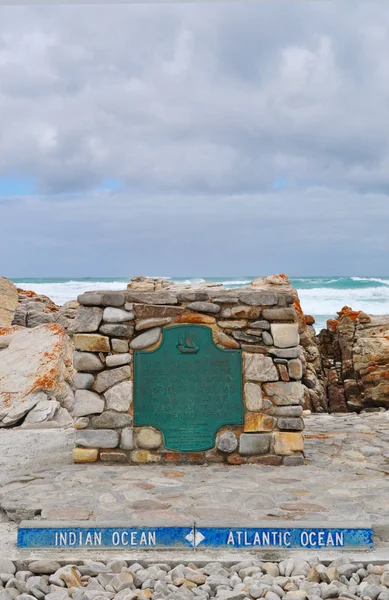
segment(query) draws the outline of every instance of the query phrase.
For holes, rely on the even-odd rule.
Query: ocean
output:
[[[370,314],[389,314],[389,277],[365,277],[361,276],[347,277],[313,277],[304,277],[290,278],[292,284],[298,291],[303,310],[307,314],[313,315],[316,321],[315,327],[318,332],[325,326],[326,320],[335,316],[337,311],[346,305],[358,310],[362,310]],[[13,280],[18,287],[31,290],[49,296],[55,303],[60,304],[76,299],[78,295],[88,290],[103,289],[124,289],[131,277],[117,278],[100,278],[21,278]],[[209,281],[223,282],[226,287],[233,288],[248,284],[255,278],[252,276],[225,278],[205,278]],[[203,278],[183,277],[170,279],[176,282],[202,282]]]

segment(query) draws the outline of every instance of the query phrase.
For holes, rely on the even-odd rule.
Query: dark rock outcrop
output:
[[[338,318],[327,322],[327,329],[322,330],[318,336],[319,346],[322,360],[329,412],[337,412],[357,411],[377,407],[389,408],[389,316],[370,316],[361,311],[354,311],[348,307],[344,307],[338,314]]]

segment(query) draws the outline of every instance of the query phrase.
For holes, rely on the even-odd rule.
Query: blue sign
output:
[[[373,529],[369,526],[359,528],[331,526],[319,527],[311,525],[307,527],[292,527],[284,525],[247,528],[203,527],[155,527],[137,528],[113,525],[88,527],[83,523],[75,523],[73,527],[59,523],[42,523],[38,528],[36,522],[22,522],[18,531],[18,548],[85,549],[150,549],[187,548],[249,550],[274,549],[373,549]]]

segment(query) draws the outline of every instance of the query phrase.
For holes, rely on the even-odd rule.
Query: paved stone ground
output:
[[[11,550],[15,541],[16,521],[27,518],[59,520],[117,521],[132,525],[186,525],[194,520],[199,525],[253,525],[263,520],[354,522],[389,523],[389,412],[360,415],[311,415],[306,420],[306,465],[299,467],[273,467],[250,465],[232,467],[223,465],[186,467],[75,465],[70,461],[74,433],[70,430],[26,430],[0,431],[0,506],[3,513],[0,524],[1,548]]]

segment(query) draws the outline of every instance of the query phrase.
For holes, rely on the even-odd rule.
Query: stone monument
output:
[[[166,464],[207,463],[291,465],[303,463],[303,423],[302,350],[299,344],[299,321],[294,305],[296,293],[285,278],[273,276],[256,280],[248,287],[229,289],[214,283],[194,285],[174,284],[164,280],[134,279],[125,291],[87,292],[78,298],[80,305],[74,325],[76,403],[73,413],[76,417],[77,442],[73,457],[76,462],[92,462],[98,460],[131,464],[158,463]]]

